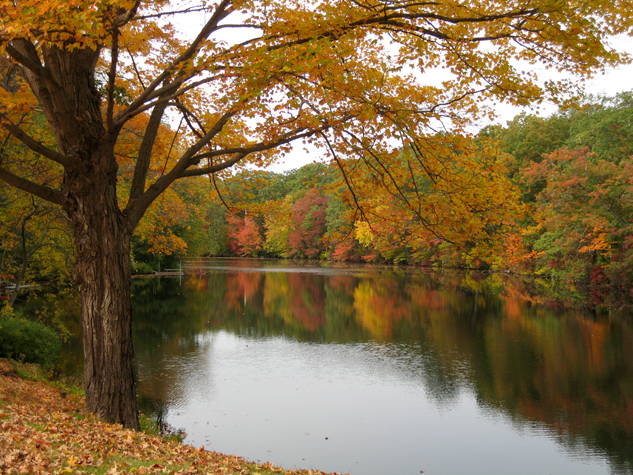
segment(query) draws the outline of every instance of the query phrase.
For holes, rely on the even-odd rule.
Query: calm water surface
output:
[[[535,290],[494,275],[443,274],[371,268],[295,266],[274,261],[218,260],[202,263],[197,274],[181,282],[177,279],[144,280],[134,283],[135,332],[140,400],[146,409],[162,400],[167,407],[167,423],[186,430],[188,443],[258,461],[269,461],[287,468],[312,468],[356,475],[427,474],[512,475],[594,475],[633,472],[633,330],[630,316],[588,314],[577,311],[562,311],[540,302]]]

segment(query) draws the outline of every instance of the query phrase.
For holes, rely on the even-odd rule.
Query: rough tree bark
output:
[[[85,370],[86,409],[108,422],[119,422],[128,428],[139,429],[133,367],[132,312],[131,305],[130,237],[131,233],[129,220],[120,212],[116,197],[116,164],[112,152],[106,148],[93,153],[92,172],[74,175],[71,170],[65,177],[72,183],[66,210],[73,223],[77,258],[74,270],[74,277],[80,293]]]

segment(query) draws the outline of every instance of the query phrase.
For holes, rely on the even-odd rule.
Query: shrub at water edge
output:
[[[51,367],[59,357],[61,349],[61,341],[59,336],[52,330],[48,328],[41,323],[12,317],[0,316],[0,357],[18,359],[28,362],[40,364],[46,367]]]

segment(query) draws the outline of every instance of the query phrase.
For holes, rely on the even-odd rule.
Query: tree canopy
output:
[[[604,45],[610,35],[628,31],[628,2],[508,2],[504,1],[436,2],[380,2],[226,1],[190,6],[171,2],[113,1],[2,2],[1,51],[20,67],[28,85],[15,94],[4,91],[3,127],[13,136],[52,161],[70,168],[85,131],[95,125],[79,113],[86,105],[71,86],[82,73],[102,112],[94,118],[112,140],[119,139],[124,126],[144,112],[153,111],[154,121],[148,126],[134,182],[124,209],[135,226],[151,202],[177,178],[216,172],[240,162],[264,165],[296,139],[326,140],[325,145],[346,156],[368,151],[386,160],[396,144],[423,143],[434,127],[459,127],[488,112],[485,101],[493,99],[524,105],[559,97],[565,82],[546,82],[535,73],[534,63],[582,77],[608,65],[620,64],[621,58]],[[147,185],[147,164],[165,108],[181,117],[178,148],[172,152],[170,171]],[[21,128],[24,113],[35,108],[38,101],[57,140],[57,147],[46,146]],[[59,191],[2,169],[4,180],[51,201],[64,202]],[[178,31],[179,15],[204,12],[209,18],[192,41]],[[244,42],[226,42],[222,36],[226,30],[244,31]],[[451,75],[439,85],[432,79],[435,71],[450,71]]]

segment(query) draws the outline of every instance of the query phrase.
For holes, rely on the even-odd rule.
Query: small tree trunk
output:
[[[17,298],[19,294],[20,289],[25,276],[28,270],[28,265],[29,253],[27,252],[26,237],[26,223],[29,219],[27,217],[22,223],[21,229],[22,257],[22,265],[18,274],[15,278],[15,285],[14,290],[9,299],[8,305],[13,307]]]
[[[22,264],[20,271],[15,279],[15,286],[13,291],[9,299],[8,304],[9,306],[13,307],[17,298],[25,275],[28,269],[27,264],[26,258]]]
[[[73,223],[77,256],[74,274],[81,298],[82,327],[84,351],[86,406],[87,411],[95,413],[106,422],[121,423],[125,428],[139,429],[133,362],[130,251],[130,227],[128,219],[119,211],[116,195],[116,164],[107,151],[102,157],[94,157],[95,170],[89,173],[66,174],[70,199],[67,211]]]

